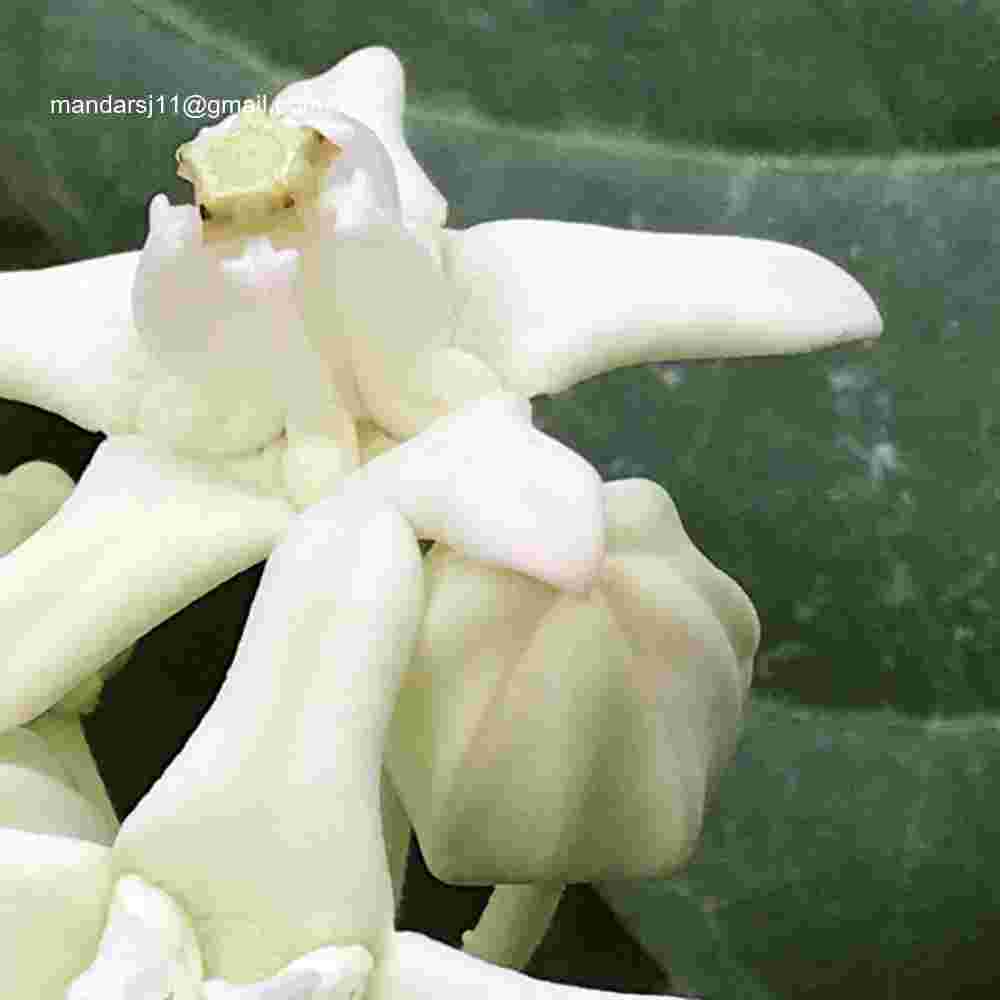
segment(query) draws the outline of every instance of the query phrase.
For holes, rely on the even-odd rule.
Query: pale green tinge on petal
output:
[[[85,748],[71,748],[61,744],[56,737],[54,746],[47,738],[47,729],[19,727],[0,734],[0,826],[36,833],[74,837],[96,843],[111,844],[117,830],[117,821],[101,805],[91,800],[92,786],[79,787],[76,772],[82,771],[86,761],[72,759],[74,752],[89,753]]]
[[[0,827],[0,966],[4,996],[16,1000],[64,1000],[68,984],[91,962],[97,948],[112,891],[110,850],[104,846],[70,837],[45,835]]]
[[[390,875],[392,881],[394,902],[398,910],[404,886],[411,833],[412,829],[398,794],[395,789],[388,771],[383,767],[380,777],[380,793],[383,835]]]
[[[480,401],[436,422],[421,434],[362,467],[356,475],[403,512],[421,538],[439,540],[491,565],[510,567],[568,590],[584,591],[593,580],[604,551],[604,510],[599,475],[584,459],[530,425],[530,404],[516,397],[500,396]]]
[[[119,821],[94,757],[90,749],[79,715],[63,715],[47,712],[30,722],[26,728],[44,739],[49,749],[61,763],[72,787],[85,798],[99,818],[105,833],[100,842],[110,843],[119,828]]]
[[[531,220],[513,220],[482,224],[450,235],[446,260],[459,300],[459,334],[455,345],[475,353],[498,372],[511,390],[531,395],[561,391],[582,380],[617,367],[658,361],[753,356],[801,352],[878,336],[883,326],[876,305],[858,282],[832,262],[804,249],[770,241],[723,236],[666,234],[620,230],[595,225]]]
[[[415,159],[404,138],[402,118],[405,95],[405,82],[403,68],[397,56],[388,48],[372,46],[353,52],[320,76],[290,84],[273,99],[271,109],[274,113],[301,116],[310,111],[338,111],[360,121],[374,132],[386,148],[392,160],[398,182],[405,222],[444,225],[448,204]]]
[[[172,1000],[201,1000],[202,965],[197,941],[188,917],[169,895],[134,875],[116,881],[106,923],[95,958],[85,972],[75,980],[66,995],[66,1000],[142,1000],[168,997]]]
[[[499,885],[495,887],[479,920],[474,928],[462,934],[463,949],[466,953],[496,965],[512,969],[522,969],[527,965],[549,927],[563,893],[564,885],[560,883],[541,883],[525,885]]]
[[[419,934],[407,932],[393,935],[391,946],[379,964],[366,1000],[468,1000],[474,996],[493,1000],[611,1000],[615,998],[637,998],[641,995],[588,989],[537,980],[511,970],[495,966]],[[678,999],[659,995],[664,1000]]]
[[[205,468],[160,452],[142,438],[111,438],[100,447],[70,499],[46,525],[0,562],[0,634],[5,635],[5,672],[0,694],[0,731],[28,722],[162,621],[229,578],[267,556],[284,531],[291,512],[286,503],[245,493]]]
[[[144,385],[149,358],[131,321],[130,291],[139,255],[132,251],[38,270],[0,273],[0,396],[28,403],[59,414],[86,429],[125,435],[135,430],[135,413]]]
[[[241,983],[269,977],[302,953],[326,944],[362,944],[377,953],[393,921],[393,897],[382,833],[379,782],[383,741],[401,675],[408,664],[423,608],[422,564],[415,536],[403,517],[356,484],[354,489],[315,505],[299,518],[269,560],[233,664],[216,700],[185,747],[124,823],[114,848],[117,871],[136,872],[172,893],[193,917],[209,975]]]
[[[428,607],[414,659],[401,690],[387,744],[387,763],[432,872],[444,881],[481,884],[663,877],[687,860],[699,834],[705,805],[737,736],[758,634],[757,616],[743,591],[694,549],[662,488],[648,481],[630,480],[605,486],[610,544],[594,586],[584,595],[563,593],[519,574],[495,570],[437,546],[427,559]]]

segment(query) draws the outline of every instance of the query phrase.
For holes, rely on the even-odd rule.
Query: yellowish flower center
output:
[[[323,174],[340,149],[313,128],[289,125],[255,107],[239,113],[234,127],[223,133],[204,133],[177,149],[178,175],[191,182],[204,223],[204,234],[207,241],[264,233],[279,228],[300,228],[302,212],[320,191]]]

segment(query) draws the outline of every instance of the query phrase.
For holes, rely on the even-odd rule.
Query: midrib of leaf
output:
[[[762,169],[808,173],[884,174],[890,162],[893,173],[918,174],[1000,167],[1000,147],[960,153],[903,151],[893,155],[784,155],[768,153],[733,153],[721,148],[650,141],[631,133],[612,130],[575,129],[555,132],[501,122],[470,107],[455,108],[425,100],[419,103],[408,103],[405,116],[409,125],[420,129],[497,138],[509,138],[551,148],[553,156],[585,158],[596,155],[655,165],[697,160],[735,173],[750,164]],[[302,76],[299,67],[281,66],[244,41],[204,22],[185,8],[169,0],[127,0],[135,10],[184,39],[219,55],[221,59],[245,68],[262,79],[275,91]]]

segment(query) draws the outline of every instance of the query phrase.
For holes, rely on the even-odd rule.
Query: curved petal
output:
[[[5,476],[0,475],[0,556],[4,555],[21,543],[51,518],[72,492],[74,485],[72,478],[60,468],[50,463],[38,461],[22,464]]]
[[[118,825],[76,788],[73,776],[58,753],[40,733],[23,727],[0,734],[0,826],[36,833],[73,837],[97,843],[111,844]]]
[[[0,960],[4,995],[15,1000],[63,1000],[69,983],[92,959],[97,948],[112,891],[110,848],[64,836],[51,836],[0,827]]]
[[[665,234],[619,230],[595,225],[531,220],[512,220],[484,224],[450,234],[445,259],[459,298],[459,331],[456,344],[480,357],[501,374],[510,389],[530,395],[560,391],[584,379],[618,367],[658,361],[798,353],[880,335],[879,312],[861,284],[831,262],[805,249],[771,241],[723,236]]]
[[[123,435],[135,430],[135,412],[144,387],[149,357],[132,323],[130,294],[139,254],[130,252],[36,270],[0,273],[0,307],[4,312],[0,331],[0,396],[28,403],[59,414],[88,430]]]
[[[409,222],[444,225],[448,204],[416,161],[405,140],[402,125],[402,116],[405,97],[405,83],[403,67],[395,53],[385,47],[368,47],[351,53],[326,72],[316,77],[291,84],[275,97],[271,105],[273,112],[295,116],[310,110],[338,110],[362,122],[378,136],[392,159],[400,189],[405,219]]]
[[[434,246],[423,243],[400,226],[374,226],[357,235],[316,241],[304,262],[306,316],[311,337],[329,365],[335,365],[345,342],[349,349],[358,395],[374,421],[396,437],[411,437],[435,419],[469,401],[502,389],[499,379],[479,358],[451,347],[455,326],[451,288],[444,275]]]
[[[599,475],[584,459],[530,425],[530,404],[515,397],[503,396],[482,400],[438,421],[418,436],[368,463],[355,474],[404,513],[421,537],[443,541],[471,557],[496,566],[512,568],[568,590],[585,591],[599,569],[604,549],[604,508]]]
[[[588,989],[537,980],[513,971],[495,966],[417,933],[406,932],[393,935],[390,947],[380,963],[369,993],[369,1000],[465,1000],[471,997],[483,997],[492,1000],[611,1000],[615,998],[637,998],[641,995]],[[658,995],[664,1000],[680,1000],[664,995]]]
[[[84,973],[74,981],[66,995],[66,1000],[136,1000],[140,997],[165,997],[171,1000],[201,1000],[202,965],[198,944],[187,916],[166,893],[133,875],[118,880],[114,888],[108,917],[95,958]]]
[[[61,714],[49,711],[33,721],[27,728],[42,737],[50,750],[58,759],[64,769],[73,788],[87,800],[101,820],[107,833],[107,839],[99,838],[100,842],[110,843],[119,827],[118,818],[86,738],[79,714]]]
[[[240,983],[265,978],[308,949],[330,944],[360,944],[378,952],[393,920],[393,897],[382,833],[379,782],[384,735],[401,674],[407,664],[423,607],[422,566],[414,533],[399,514],[357,487],[312,508],[298,519],[268,563],[233,664],[218,697],[182,751],[125,822],[114,847],[116,870],[137,872],[173,894],[193,917],[209,974]]]
[[[266,557],[286,527],[291,511],[283,501],[257,496],[241,490],[204,467],[157,451],[151,443],[135,437],[111,438],[99,448],[70,499],[44,527],[0,561],[0,632],[5,638],[5,676],[0,691],[0,731],[27,722],[156,625],[235,574]]]

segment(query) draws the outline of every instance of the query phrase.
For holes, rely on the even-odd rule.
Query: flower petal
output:
[[[0,828],[0,961],[4,994],[14,1000],[64,1000],[68,984],[94,958],[112,891],[110,848],[69,837],[47,835]]]
[[[407,932],[393,934],[390,947],[380,962],[368,996],[371,1000],[466,1000],[470,997],[483,997],[492,1000],[610,1000],[614,998],[637,998],[641,995],[588,989],[537,980],[516,972],[487,963],[420,934]],[[664,1000],[679,999],[658,995]]]
[[[4,555],[22,542],[51,518],[72,492],[74,485],[72,478],[60,468],[50,463],[40,461],[24,463],[5,476],[0,475],[0,556]]]
[[[598,569],[603,553],[603,498],[598,474],[584,459],[530,425],[530,404],[513,396],[484,399],[434,423],[420,435],[365,465],[356,474],[405,514],[421,537],[443,541],[471,557],[493,565],[512,568],[572,591],[586,590]]]
[[[96,807],[74,785],[74,779],[57,750],[50,746],[42,734],[20,726],[0,735],[0,826],[43,834],[70,836],[97,843],[111,844],[118,825]]]
[[[432,421],[471,400],[503,389],[499,379],[483,362],[467,352],[451,348],[454,331],[452,291],[443,273],[435,244],[423,242],[399,226],[382,225],[353,236],[318,240],[305,260],[305,298],[310,334],[327,363],[333,367],[347,344],[360,398],[373,420],[395,437],[413,436]]]
[[[112,438],[101,445],[70,499],[50,522],[0,561],[0,632],[5,638],[6,677],[0,697],[0,731],[27,722],[159,623],[232,576],[267,556],[286,526],[291,511],[284,502],[244,492],[206,468],[157,451],[151,443],[135,437]]]
[[[484,224],[450,234],[446,259],[461,304],[457,345],[476,354],[502,375],[509,389],[530,395],[560,391],[584,379],[618,367],[657,361],[795,353],[880,335],[880,313],[862,285],[833,263],[807,250],[771,241],[723,236],[696,236],[619,230],[595,225],[529,220],[512,220]]]
[[[118,871],[135,871],[169,891],[192,914],[209,974],[239,983],[270,976],[304,951],[328,944],[361,944],[377,952],[393,920],[393,897],[382,834],[379,782],[383,741],[401,673],[406,667],[423,608],[422,567],[415,536],[403,517],[356,486],[303,513],[269,561],[232,666],[216,700],[190,740],[123,825],[114,849]]]
[[[141,997],[165,997],[171,1000],[201,1000],[202,967],[198,944],[187,916],[165,892],[135,876],[119,878],[115,885],[107,920],[95,958],[85,972],[75,980],[66,995],[66,1000],[137,1000]]]
[[[139,255],[130,252],[36,270],[0,273],[0,300],[5,315],[0,331],[0,396],[35,405],[61,415],[86,429],[121,435],[135,430],[135,412],[142,392],[149,358],[132,323],[129,294]]]
[[[336,110],[357,119],[373,130],[386,148],[393,162],[403,203],[404,217],[408,222],[444,225],[448,205],[414,158],[403,136],[402,117],[405,94],[404,69],[395,53],[385,47],[368,47],[351,53],[329,70],[319,76],[292,84],[279,93],[272,102],[272,111],[295,116],[311,110]]]

